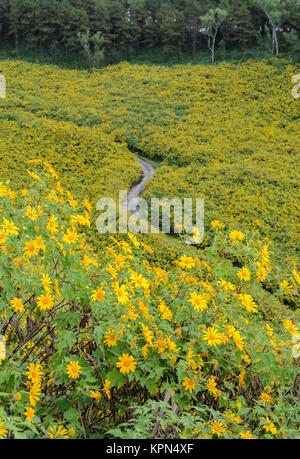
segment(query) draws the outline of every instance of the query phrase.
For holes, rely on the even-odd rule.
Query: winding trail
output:
[[[123,202],[124,207],[126,207],[128,211],[135,215],[137,218],[139,215],[139,211],[136,199],[140,197],[143,193],[148,182],[150,181],[154,174],[156,169],[148,162],[142,159],[139,159],[139,162],[142,168],[142,174],[139,183],[133,186],[128,193],[126,201]]]

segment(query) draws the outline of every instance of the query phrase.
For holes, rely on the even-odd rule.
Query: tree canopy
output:
[[[264,39],[271,53],[278,54],[285,37],[294,37],[289,41],[299,48],[299,34],[300,0],[213,0],[36,0],[0,0],[0,32],[2,48],[8,44],[14,48],[17,55],[23,50],[32,50],[57,56],[58,51],[62,51],[67,61],[72,57],[83,54],[80,38],[89,31],[91,38],[99,32],[103,38],[104,61],[112,63],[123,58],[125,53],[135,52],[137,55],[143,51],[158,48],[168,57],[176,55],[180,57],[183,51],[190,51],[194,59],[197,50],[206,48],[208,39],[210,49],[213,48],[212,55],[221,41],[225,48],[235,48],[245,51]]]

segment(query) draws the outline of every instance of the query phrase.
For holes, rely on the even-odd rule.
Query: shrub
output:
[[[214,222],[215,242],[199,257],[183,255],[167,270],[148,264],[147,255],[152,249],[129,233],[127,241],[113,238],[103,252],[95,253],[79,229],[90,226],[90,208],[87,202],[77,202],[57,182],[57,174],[48,162],[43,168],[39,160],[29,173],[32,180],[32,188],[14,192],[13,183],[0,182],[0,293],[0,332],[4,337],[0,350],[0,383],[1,389],[0,436],[12,438],[60,438],[77,437],[96,438],[133,435],[127,432],[133,426],[142,437],[152,436],[154,427],[158,437],[193,438],[229,437],[296,438],[299,427],[297,402],[299,395],[299,364],[297,340],[298,332],[292,313],[274,321],[265,320],[261,311],[261,302],[264,292],[262,283],[273,269],[267,245],[260,245],[256,238],[234,229],[227,233]],[[243,263],[240,269],[223,256],[229,252]],[[299,284],[299,273],[294,269],[290,284]],[[150,424],[142,422],[145,415]]]

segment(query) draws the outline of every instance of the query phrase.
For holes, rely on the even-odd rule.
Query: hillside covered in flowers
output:
[[[108,67],[91,75],[83,71],[61,70],[54,66],[42,66],[4,60],[1,66],[8,83],[9,97],[0,102],[2,108],[1,137],[3,143],[1,157],[1,169],[23,174],[25,168],[19,166],[20,157],[31,159],[42,156],[64,171],[62,178],[74,176],[74,191],[85,186],[93,194],[94,202],[105,193],[109,195],[117,189],[127,189],[139,176],[138,166],[132,169],[126,159],[134,166],[132,155],[127,147],[148,157],[162,162],[146,193],[146,197],[204,197],[206,214],[206,244],[211,242],[210,220],[218,219],[246,230],[258,225],[263,235],[271,241],[277,262],[290,264],[295,259],[299,226],[299,175],[297,166],[299,146],[299,101],[292,97],[292,76],[297,74],[297,67],[281,60],[272,63],[247,61],[239,65],[221,64],[214,66],[136,66],[125,63]],[[101,171],[96,182],[92,179],[91,169],[97,170],[99,166]],[[83,159],[83,150],[88,156]]]
[[[297,438],[299,430],[299,269],[297,265],[299,190],[296,164],[299,147],[299,102],[291,97],[291,79],[298,69],[283,60],[235,65],[155,67],[121,64],[93,73],[62,70],[54,66],[40,66],[17,61],[2,61],[1,69],[7,80],[7,98],[0,101],[0,438],[240,438]],[[137,153],[156,161],[159,166],[146,190],[145,197],[205,197],[205,241],[200,247],[189,247],[179,238],[129,235],[100,236],[96,230],[96,203],[102,196],[117,198],[119,190],[128,189],[140,176]]]

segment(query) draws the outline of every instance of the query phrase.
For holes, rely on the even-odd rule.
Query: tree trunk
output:
[[[275,46],[275,50],[277,56],[279,54],[279,50],[278,39],[276,27],[273,30],[273,39]]]
[[[267,11],[265,9],[264,11],[267,17],[272,30],[272,53],[274,56],[274,48],[277,56],[279,53],[279,49],[277,32],[277,28],[271,17]]]
[[[216,38],[216,34],[212,37],[211,46],[212,62],[213,64],[215,61],[215,46]]]

